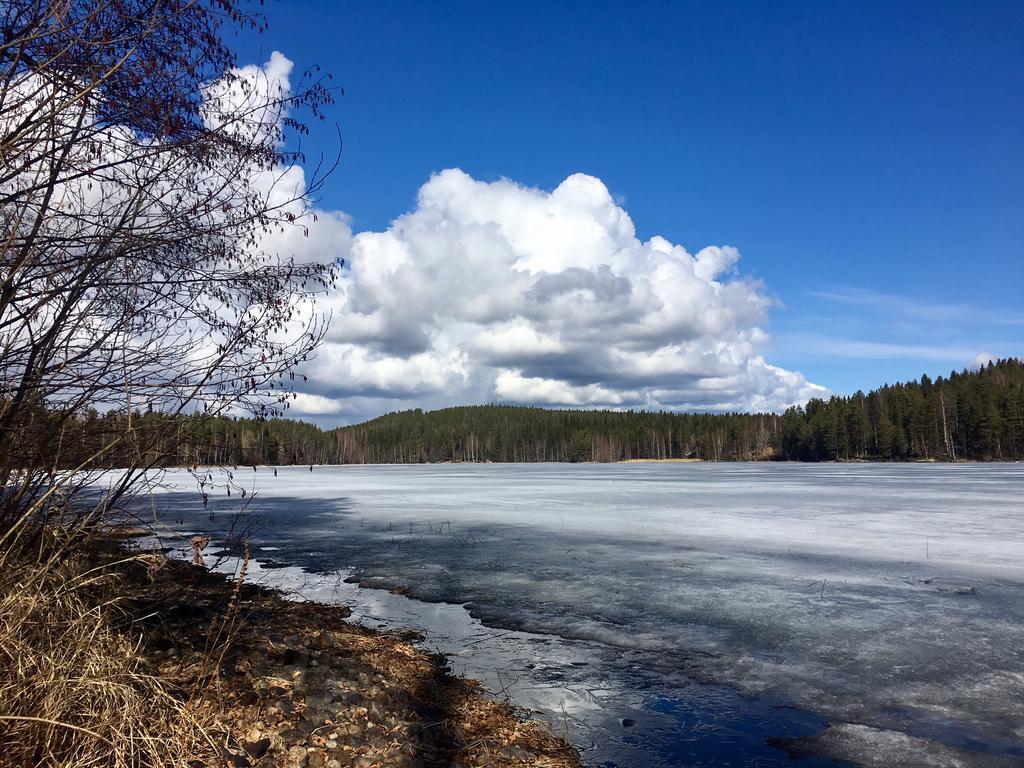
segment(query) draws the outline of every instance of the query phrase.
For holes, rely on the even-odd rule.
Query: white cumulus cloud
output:
[[[761,284],[738,273],[739,253],[732,247],[708,246],[694,254],[662,237],[639,240],[632,221],[598,178],[575,173],[549,192],[504,180],[484,182],[453,168],[436,174],[420,188],[415,209],[397,218],[386,231],[349,235],[344,216],[325,217],[323,235],[333,238],[326,250],[346,249],[349,265],[338,289],[327,301],[334,316],[329,337],[312,368],[310,386],[321,399],[346,398],[365,417],[396,408],[428,407],[477,402],[513,402],[561,406],[690,410],[777,410],[827,392],[799,374],[770,365],[762,356],[770,339],[762,328],[773,302]]]

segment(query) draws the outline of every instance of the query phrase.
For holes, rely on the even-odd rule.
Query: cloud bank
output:
[[[386,231],[341,236],[337,216],[327,234],[335,244],[344,241],[349,266],[339,289],[327,302],[333,314],[330,334],[311,371],[307,413],[358,419],[395,409],[486,402],[502,402],[548,406],[718,411],[777,410],[827,392],[796,373],[770,365],[762,355],[769,338],[762,328],[772,303],[762,285],[737,273],[738,251],[711,245],[694,254],[662,237],[638,240],[632,220],[598,178],[575,173],[549,192],[505,181],[482,182],[455,168],[434,175],[419,191],[416,208],[396,219]],[[317,243],[320,234],[315,227],[308,238]]]

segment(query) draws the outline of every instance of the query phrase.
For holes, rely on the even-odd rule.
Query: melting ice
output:
[[[367,466],[235,470],[248,495],[212,497],[205,509],[190,475],[171,471],[156,498],[165,522],[185,515],[177,531],[207,531],[222,539],[245,526],[263,567],[290,566],[318,576],[319,598],[332,583],[342,599],[361,601],[364,618],[425,628],[429,643],[463,655],[464,669],[526,706],[537,707],[565,726],[592,762],[627,765],[786,765],[786,754],[763,746],[766,737],[810,735],[831,721],[836,727],[806,750],[851,759],[893,750],[896,737],[925,765],[1003,766],[1024,763],[1024,465],[550,464]],[[400,590],[422,602],[339,585],[336,573],[353,574],[364,585]]]

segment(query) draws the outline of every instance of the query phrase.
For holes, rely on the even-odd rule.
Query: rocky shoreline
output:
[[[457,766],[537,766],[567,768],[582,766],[577,752],[549,726],[529,719],[529,713],[487,696],[476,682],[451,675],[446,658],[417,646],[418,633],[380,631],[349,623],[346,607],[295,601],[272,589],[213,573],[202,567],[153,554],[140,556],[123,565],[134,592],[125,602],[133,629],[141,631],[142,650],[157,675],[182,694],[202,702],[200,716],[211,724],[211,732],[225,765],[235,768],[343,768]]]

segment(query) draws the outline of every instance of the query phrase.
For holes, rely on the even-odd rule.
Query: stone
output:
[[[284,715],[291,715],[294,710],[294,705],[291,699],[286,697],[282,697],[273,702],[272,707]]]
[[[501,754],[519,762],[526,763],[531,763],[535,762],[535,755],[526,750],[516,746],[510,746],[502,749]]]
[[[287,765],[291,768],[305,768],[307,759],[307,756],[305,748],[300,746],[293,746],[288,751]]]
[[[285,666],[296,666],[302,668],[308,666],[309,654],[305,649],[290,648],[283,653],[282,662]]]
[[[280,737],[286,744],[295,745],[303,745],[306,743],[308,736],[308,731],[302,728],[292,727],[280,733]]]
[[[222,755],[228,765],[234,768],[250,768],[251,763],[246,755],[233,752],[225,748],[221,748]]]
[[[249,756],[254,759],[258,759],[264,756],[271,746],[271,738],[264,737],[257,740],[242,743],[242,747]]]
[[[327,709],[331,707],[332,697],[328,694],[321,692],[314,694],[307,694],[305,701],[308,708],[316,708]]]

